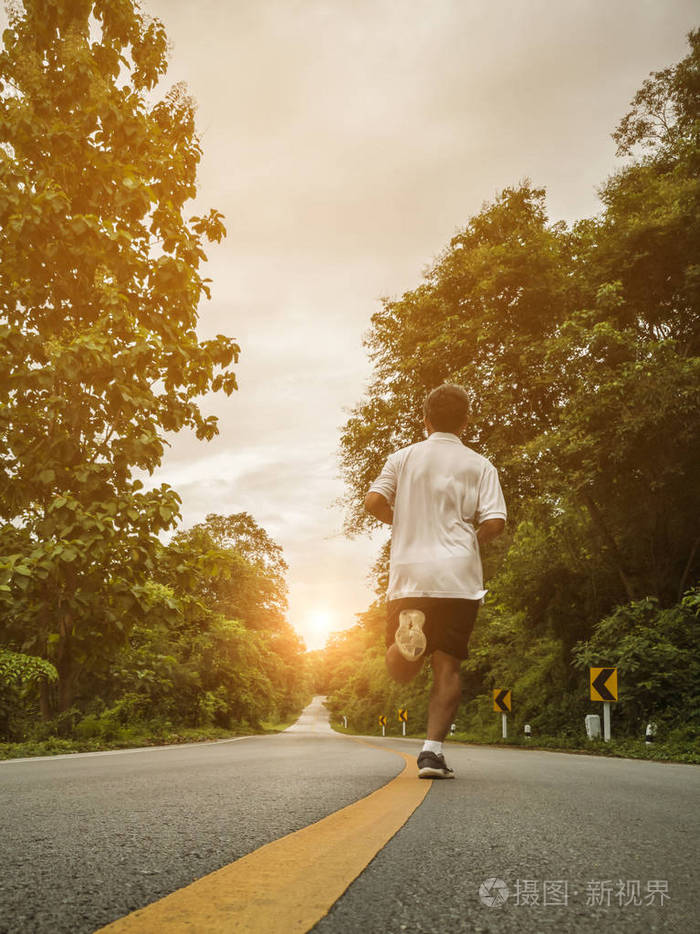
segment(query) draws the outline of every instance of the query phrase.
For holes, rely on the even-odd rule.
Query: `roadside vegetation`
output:
[[[167,39],[161,22],[145,16],[135,2],[10,4],[0,53],[0,743],[23,744],[24,751],[61,751],[225,735],[262,728],[264,720],[287,721],[308,699],[302,645],[286,619],[286,570],[280,548],[248,513],[211,514],[193,529],[181,529],[180,495],[165,483],[148,489],[143,481],[158,468],[173,432],[189,429],[206,442],[219,432],[216,417],[205,413],[201,399],[210,393],[235,391],[239,345],[224,334],[204,340],[197,334],[200,304],[211,294],[201,269],[207,244],[225,236],[223,218],[215,209],[191,217],[201,147],[194,126],[195,104],[179,84],[163,93],[159,87],[167,69]],[[19,745],[3,745],[4,754],[15,754]]]
[[[157,570],[144,586],[145,617],[127,628],[123,639],[108,655],[98,641],[93,653],[89,639],[82,643],[78,664],[74,664],[70,706],[59,710],[58,677],[52,660],[29,657],[6,647],[0,648],[0,758],[204,740],[251,732],[274,731],[293,721],[310,697],[302,643],[286,619],[285,565],[280,549],[246,513],[225,517],[210,515],[205,522],[175,535],[170,544],[159,546]],[[55,712],[42,717],[41,688]]]
[[[619,700],[612,709],[614,751],[639,749],[648,721],[657,724],[657,745],[643,754],[697,760],[700,717],[700,537],[700,307],[700,31],[694,31],[686,58],[646,80],[613,135],[621,160],[619,170],[601,186],[602,212],[570,226],[547,218],[544,190],[527,183],[505,190],[458,231],[417,288],[382,304],[366,340],[375,373],[367,394],[352,411],[342,434],[341,455],[347,483],[348,531],[357,535],[373,525],[363,508],[363,497],[391,450],[422,439],[421,405],[428,390],[446,380],[465,386],[473,402],[469,444],[497,465],[509,508],[508,530],[484,555],[489,594],[478,619],[463,672],[464,700],[457,717],[457,734],[478,741],[499,741],[500,716],[492,710],[492,689],[512,690],[511,733],[519,738],[529,722],[534,743],[586,748],[583,717],[602,708],[589,700],[588,666],[619,668]],[[425,722],[430,676],[427,670],[408,688],[391,684],[384,671],[382,642],[388,542],[374,567],[378,599],[349,631],[338,634],[313,660],[319,691],[326,693],[336,723],[344,713],[355,732],[378,732],[377,717],[407,706],[410,724]]]
[[[34,738],[15,742],[0,742],[0,760],[135,748],[209,742],[256,734],[272,734],[281,732],[294,723],[299,716],[297,711],[283,720],[260,720],[254,727],[242,725],[237,731],[214,726],[189,727],[185,726],[176,727],[169,721],[157,720],[125,724],[106,716],[101,717],[98,729],[94,728],[94,719],[89,716],[78,722],[67,736],[60,735],[65,730],[61,723],[49,723],[44,728],[38,727],[31,728],[26,732]]]
[[[581,754],[620,758],[642,759],[663,762],[674,762],[700,765],[700,738],[696,729],[680,729],[673,731],[664,741],[647,744],[645,740],[631,737],[620,739],[613,738],[607,743],[601,738],[590,740],[584,738],[583,729],[578,735],[534,736],[528,739],[523,736],[501,738],[499,721],[498,726],[479,734],[456,731],[449,734],[446,741],[459,744],[488,746]],[[359,734],[349,724],[346,729],[342,721],[336,721],[331,724],[337,732],[352,735]],[[407,731],[406,738],[425,739],[425,732]],[[372,736],[381,736],[381,730],[376,725],[361,735]],[[385,733],[387,737],[403,735],[393,722],[390,730]]]

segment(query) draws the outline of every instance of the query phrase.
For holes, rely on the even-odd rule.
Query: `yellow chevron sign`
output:
[[[384,727],[387,725],[387,717],[384,715],[380,715],[378,719],[379,724]]]
[[[494,711],[505,713],[511,712],[512,708],[511,690],[503,689],[494,689],[492,693],[493,695],[493,707]]]
[[[400,722],[407,722],[407,709],[405,708],[399,708],[398,713],[398,718]]]
[[[618,700],[618,691],[617,668],[596,668],[590,667],[590,699],[594,701],[601,701],[606,702]]]

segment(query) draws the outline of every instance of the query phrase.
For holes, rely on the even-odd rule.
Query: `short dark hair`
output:
[[[469,415],[469,397],[463,388],[454,384],[444,384],[432,390],[428,395],[424,404],[424,414],[431,424],[434,430],[455,433],[463,427]]]

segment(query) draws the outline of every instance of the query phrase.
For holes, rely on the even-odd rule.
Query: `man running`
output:
[[[500,534],[505,527],[506,507],[496,470],[488,460],[464,445],[459,437],[466,427],[469,410],[468,396],[461,387],[447,383],[431,391],[423,408],[428,439],[404,448],[390,455],[364,500],[367,511],[392,527],[386,639],[386,666],[393,680],[406,684],[417,675],[426,656],[431,655],[434,680],[429,702],[427,738],[417,759],[420,778],[454,778],[454,772],[447,765],[441,748],[461,700],[460,664],[467,656],[469,638],[484,594],[480,547]]]

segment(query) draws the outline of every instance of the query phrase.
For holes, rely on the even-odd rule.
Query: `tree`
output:
[[[248,513],[243,512],[226,516],[208,514],[206,520],[175,536],[172,545],[186,554],[190,551],[209,554],[222,562],[220,572],[206,584],[203,578],[199,584],[209,588],[201,595],[207,604],[218,612],[232,619],[243,619],[249,628],[274,631],[286,628],[287,588],[285,577],[287,567],[281,548]]]
[[[238,705],[241,685],[263,676],[267,685],[266,713],[275,708],[283,717],[300,706],[306,695],[306,677],[302,642],[286,618],[287,602],[286,567],[281,548],[248,512],[227,516],[209,514],[204,522],[177,534],[161,554],[157,575],[162,583],[173,588],[182,608],[182,619],[178,627],[185,633],[184,641],[192,647],[215,643],[222,646],[216,657],[209,655],[205,665],[197,666],[204,680],[206,670],[213,685],[226,671],[227,704]],[[225,631],[230,622],[233,627],[229,645],[216,634]],[[244,672],[248,662],[256,671]],[[263,709],[259,702],[252,706]]]
[[[630,156],[638,149],[656,159],[668,153],[677,153],[680,148],[691,147],[697,149],[700,109],[700,84],[698,80],[698,64],[700,60],[700,29],[694,29],[687,35],[691,53],[676,65],[651,74],[633,98],[630,111],[625,115],[612,135],[618,146],[618,156]]]
[[[539,438],[531,453],[546,462],[553,495],[571,500],[572,495],[588,510],[598,543],[618,573],[627,601],[654,594],[665,606],[677,602],[700,570],[700,543],[694,518],[700,508],[697,462],[700,457],[700,266],[700,30],[689,34],[690,53],[678,64],[650,76],[636,96],[614,135],[623,156],[641,149],[643,155],[614,174],[600,190],[605,210],[599,219],[578,226],[578,274],[585,301],[551,345],[552,365],[569,375],[569,397],[556,430]]]
[[[358,532],[370,521],[363,509],[364,495],[389,451],[422,438],[421,405],[428,390],[444,380],[463,384],[472,398],[469,443],[497,463],[509,506],[510,522],[500,562],[492,563],[490,602],[475,629],[467,681],[479,717],[484,703],[477,696],[498,679],[527,690],[551,711],[575,710],[579,676],[568,667],[574,645],[590,639],[597,623],[622,603],[634,606],[616,620],[621,627],[631,620],[641,599],[652,598],[664,609],[678,603],[700,574],[698,463],[700,459],[700,265],[700,30],[689,34],[690,52],[679,64],[649,77],[614,134],[621,156],[633,157],[601,189],[604,212],[567,228],[546,218],[544,192],[528,184],[506,190],[467,223],[417,288],[384,305],[374,317],[367,343],[375,372],[367,395],[353,410],[341,438],[341,458],[348,488],[349,532]],[[530,689],[533,678],[548,684],[538,693]],[[381,575],[386,565],[386,553],[376,567]],[[679,614],[681,629],[689,615]],[[559,714],[548,714],[551,727]]]
[[[546,219],[543,192],[528,185],[506,190],[458,234],[420,287],[385,305],[374,317],[368,345],[376,370],[367,398],[356,407],[342,432],[341,457],[349,490],[349,531],[358,531],[369,521],[362,507],[364,494],[391,448],[421,439],[421,401],[431,387],[446,379],[463,384],[472,398],[471,442],[498,465],[513,519],[526,518],[533,503],[549,503],[550,513],[587,511],[580,551],[594,537],[601,557],[618,576],[618,600],[632,600],[648,592],[673,603],[699,568],[700,543],[693,528],[700,501],[699,485],[682,481],[693,476],[699,453],[698,256],[700,248],[700,183],[698,179],[698,91],[700,68],[700,33],[692,33],[688,58],[648,81],[615,136],[624,152],[646,140],[651,152],[612,177],[601,191],[606,210],[600,219],[578,223],[571,231]],[[666,112],[667,131],[661,140],[652,132],[649,114]]]
[[[547,366],[546,347],[575,301],[575,282],[571,275],[571,241],[563,225],[548,222],[544,204],[545,192],[526,183],[516,189],[505,189],[493,204],[485,206],[451,242],[422,285],[397,300],[385,300],[382,309],[374,315],[367,345],[376,370],[367,397],[354,409],[342,432],[341,461],[348,488],[349,530],[356,533],[369,522],[361,502],[386,457],[394,448],[423,439],[422,406],[428,391],[445,380],[463,384],[471,400],[470,436],[479,450],[497,461],[514,510],[534,488],[537,466],[523,457],[523,444],[551,426],[563,401],[559,373]]]
[[[177,494],[165,485],[147,493],[133,476],[134,467],[152,472],[161,462],[167,433],[190,427],[201,440],[217,434],[216,419],[202,412],[197,398],[212,389],[230,394],[237,386],[231,368],[239,347],[228,337],[200,340],[196,332],[200,299],[210,296],[208,282],[200,273],[204,240],[219,241],[225,233],[220,213],[184,218],[185,205],[196,194],[196,172],[201,152],[194,125],[194,105],[181,85],[153,103],[153,90],[166,71],[167,38],[161,22],[145,17],[134,0],[29,0],[11,7],[0,54],[0,392],[0,546],[5,620],[1,638],[15,647],[54,660],[59,673],[58,710],[69,707],[81,669],[109,655],[142,611],[144,581],[153,568],[158,532],[173,527],[179,514]],[[46,687],[42,708],[48,716],[54,705]]]

